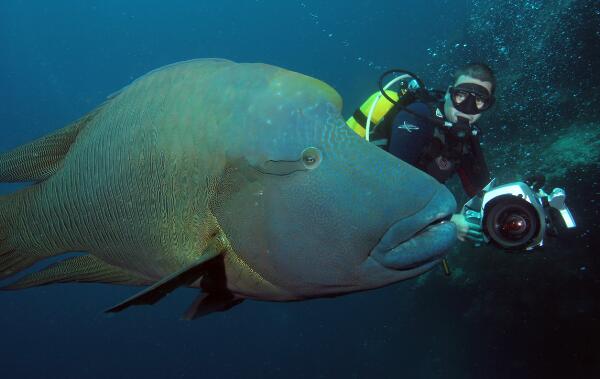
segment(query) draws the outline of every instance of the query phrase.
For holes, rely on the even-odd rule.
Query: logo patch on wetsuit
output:
[[[407,124],[405,120],[403,123],[403,124],[398,126],[399,129],[403,129],[409,132],[409,133],[413,131],[413,130],[417,130],[421,129],[417,126],[412,124]]]
[[[436,163],[440,170],[442,170],[446,171],[452,169],[453,165],[451,161],[442,156],[440,156],[435,159],[435,163]]]
[[[443,118],[443,115],[440,109],[438,108],[436,108],[435,113],[438,118]]]

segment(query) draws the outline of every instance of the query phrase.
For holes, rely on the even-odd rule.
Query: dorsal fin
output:
[[[64,157],[65,157],[78,134],[93,117],[98,113],[102,106],[100,106],[77,121],[48,135],[4,153],[0,153],[0,182],[9,183],[34,181],[32,182],[39,182],[45,180],[57,171]]]

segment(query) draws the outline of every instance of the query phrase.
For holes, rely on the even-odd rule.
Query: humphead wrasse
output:
[[[81,119],[49,135],[0,155],[0,182],[33,182],[29,187],[0,198],[0,279],[5,279],[42,260],[70,252],[81,252],[19,279],[2,289],[13,290],[54,283],[87,282],[148,286],[145,290],[108,310],[114,312],[136,304],[152,304],[180,286],[201,288],[201,294],[185,314],[189,318],[228,309],[246,299],[287,301],[338,295],[376,288],[416,276],[436,266],[457,237],[454,224],[446,221],[457,205],[449,191],[431,177],[358,137],[345,123],[341,115],[342,100],[336,91],[319,80],[266,64],[240,64],[225,60],[205,59],[177,63],[155,70],[131,83]]]

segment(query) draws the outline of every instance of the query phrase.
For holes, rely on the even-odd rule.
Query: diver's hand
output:
[[[473,223],[468,222],[465,218],[464,215],[459,213],[460,214],[454,214],[451,219],[451,222],[455,223],[457,230],[457,237],[460,241],[464,241],[468,240],[478,245],[485,243],[483,236],[481,226]]]

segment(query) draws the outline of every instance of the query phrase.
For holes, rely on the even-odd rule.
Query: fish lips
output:
[[[385,267],[396,270],[409,270],[442,258],[446,252],[457,240],[456,225],[449,221],[456,203],[445,201],[434,207],[429,206],[411,217],[400,220],[391,225],[379,242],[371,252],[370,256]]]

